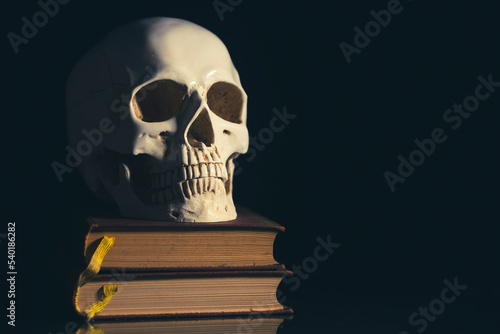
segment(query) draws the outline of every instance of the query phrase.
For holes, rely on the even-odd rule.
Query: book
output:
[[[193,318],[189,317],[177,319],[137,321],[119,321],[99,320],[91,324],[84,324],[77,332],[77,334],[93,334],[97,333],[112,334],[135,334],[139,333],[146,334],[171,333],[174,334],[183,333],[198,334],[245,333],[275,334],[280,326],[283,322],[291,319],[291,316],[269,315],[260,315],[262,316],[232,317],[215,318],[211,317],[203,318]]]
[[[283,277],[293,274],[273,258],[273,248],[276,235],[285,228],[245,208],[237,207],[238,218],[231,221],[208,223],[184,223],[138,219],[120,218],[113,216],[89,217],[85,219],[86,228],[83,254],[88,267],[81,273],[74,291],[73,301],[76,311],[87,319],[134,319],[200,317],[223,317],[249,314],[258,315],[293,314],[291,309],[279,303],[276,297],[276,290]]]
[[[275,270],[256,270],[240,271],[236,270],[189,272],[153,272],[127,273],[127,279],[117,282],[115,276],[110,274],[97,274],[91,281],[80,287],[79,291],[74,298],[76,308],[82,310],[87,309],[96,302],[103,286],[110,285],[118,286],[116,292],[102,310],[96,315],[94,319],[118,319],[195,316],[199,317],[214,316],[230,316],[250,314],[292,314],[291,309],[279,303],[276,296],[277,288],[283,277],[292,273],[285,269]]]
[[[91,217],[85,218],[90,229],[86,237],[84,254],[88,263],[95,249],[104,236],[116,237],[115,244],[105,257],[101,266],[101,272],[108,272],[119,269],[131,272],[174,271],[190,271],[238,269],[243,270],[257,269],[268,270],[281,268],[273,256],[273,246],[276,235],[285,230],[282,226],[243,207],[237,207],[238,216],[235,220],[222,222],[208,223],[182,223],[162,221],[116,218]]]

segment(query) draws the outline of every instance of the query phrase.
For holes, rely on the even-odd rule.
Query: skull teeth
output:
[[[182,184],[183,188],[182,186],[184,196],[189,199],[190,197],[191,199],[192,193],[190,187],[188,183],[189,182],[183,182]]]
[[[201,174],[200,171],[201,170],[197,167],[193,166],[191,166],[193,173],[194,178],[199,178]]]
[[[178,156],[182,165],[196,165],[202,163],[214,163],[223,162],[215,146],[207,147],[202,142],[201,147],[197,148],[190,147],[185,145],[182,145],[180,152]]]
[[[178,156],[179,167],[160,173],[151,174],[151,182],[152,188],[151,199],[151,203],[161,205],[175,198],[180,198],[189,199],[194,196],[202,194],[211,193],[218,195],[226,195],[225,182],[228,178],[227,171],[215,146],[207,147],[203,144],[196,148],[183,145]]]
[[[224,182],[220,178],[208,177],[210,178],[191,179],[175,184],[173,187],[153,192],[151,196],[151,200],[152,204],[157,204],[161,205],[175,198],[180,198],[189,199],[194,196],[208,193],[212,193],[216,195],[224,195],[226,194]]]
[[[219,178],[225,181],[227,177],[223,163],[201,163],[196,165],[184,166],[163,173],[151,174],[151,183],[154,188],[165,188],[170,187],[174,184],[188,180],[202,178]]]
[[[207,164],[200,164],[200,173],[201,177],[208,177],[209,175],[208,176],[208,171]]]

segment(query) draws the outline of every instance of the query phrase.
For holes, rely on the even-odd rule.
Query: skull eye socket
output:
[[[209,88],[207,95],[207,103],[211,111],[223,119],[230,122],[237,123],[242,123],[243,96],[239,88],[232,84],[225,82],[216,82]]]
[[[185,97],[187,93],[187,88],[183,85],[171,80],[160,80],[151,83],[141,88],[133,97],[132,102],[134,113],[138,119],[147,122],[158,122],[165,121],[177,115],[182,110]]]

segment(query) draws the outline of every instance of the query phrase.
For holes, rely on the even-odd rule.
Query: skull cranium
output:
[[[67,100],[68,134],[72,148],[83,140],[89,140],[93,129],[103,129],[100,140],[80,165],[80,170],[91,190],[116,202],[122,215],[128,217],[180,221],[222,221],[235,219],[236,213],[232,198],[233,159],[248,150],[249,137],[246,125],[246,95],[226,48],[217,36],[202,27],[187,21],[171,18],[152,18],[131,23],[115,30],[88,52],[73,69],[67,82]]]

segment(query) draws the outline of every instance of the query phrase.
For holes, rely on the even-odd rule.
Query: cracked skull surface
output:
[[[247,151],[249,142],[248,131],[246,127],[247,97],[225,46],[218,37],[206,29],[185,20],[170,18],[152,18],[131,23],[113,31],[86,54],[74,67],[68,79],[66,90],[67,116],[67,129],[70,146],[84,156],[79,168],[89,188],[101,197],[114,201],[124,217],[191,222],[227,221],[237,217],[232,197],[233,159]]]

